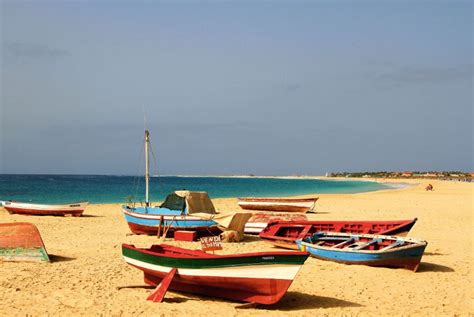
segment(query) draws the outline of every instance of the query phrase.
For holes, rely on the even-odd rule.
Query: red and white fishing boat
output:
[[[60,205],[55,205],[37,204],[17,202],[9,201],[5,201],[3,207],[11,214],[36,215],[42,215],[65,216],[72,216],[77,217],[81,216],[84,210],[88,204],[88,202],[83,202]]]
[[[266,198],[248,197],[243,198],[238,198],[238,205],[243,209],[254,210],[278,211],[283,212],[306,212],[314,210],[315,204],[319,197],[307,198]]]
[[[202,251],[185,249],[164,244],[158,245],[153,245],[149,248],[139,248],[132,245],[122,244],[122,254],[126,262],[144,272],[145,283],[157,287],[156,294],[162,298],[168,287],[173,290],[229,299],[239,301],[266,304],[272,304],[278,302],[285,294],[303,264],[309,255],[307,252],[265,252],[225,255],[209,254]],[[154,301],[154,294],[148,298]]]

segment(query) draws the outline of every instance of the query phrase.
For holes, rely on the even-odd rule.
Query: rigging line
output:
[[[161,178],[160,176],[159,178],[159,172],[157,164],[157,161],[151,143],[150,144],[150,150],[152,155],[153,163],[154,166],[156,171],[157,171],[158,179],[158,183],[159,189],[161,193],[164,193],[164,187],[163,182]]]

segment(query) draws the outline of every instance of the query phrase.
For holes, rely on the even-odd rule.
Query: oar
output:
[[[177,270],[176,268],[173,268],[162,280],[158,285],[154,291],[147,297],[147,301],[148,300],[155,302],[162,302],[165,295],[174,277]]]

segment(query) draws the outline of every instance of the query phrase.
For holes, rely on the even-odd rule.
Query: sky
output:
[[[205,175],[222,174],[291,175],[295,174],[318,175],[338,171],[473,170],[473,4],[469,1],[166,1],[0,1],[1,36],[0,129],[0,173],[43,174],[95,174],[134,175],[142,173],[144,126],[150,130],[154,157],[151,174]]]

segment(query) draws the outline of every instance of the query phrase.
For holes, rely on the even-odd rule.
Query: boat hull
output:
[[[303,213],[311,210],[314,206],[318,198],[302,199],[290,199],[268,198],[238,198],[238,204],[242,209],[251,210],[262,210],[266,211],[287,212],[298,212]]]
[[[195,226],[179,227],[171,226],[168,231],[168,234],[181,230],[186,231],[196,231],[198,235],[208,234],[206,235],[213,234],[219,234],[223,231],[219,229],[217,225],[213,226],[209,226],[193,227]],[[150,226],[138,224],[132,222],[128,222],[128,226],[132,233],[139,235],[157,235],[158,231],[158,226]],[[163,227],[161,231],[163,234]]]
[[[389,221],[278,221],[270,223],[259,234],[260,238],[264,241],[278,247],[289,249],[299,249],[295,242],[296,240],[308,237],[319,231],[339,232],[343,232],[359,234],[369,234],[394,235],[402,237],[406,236],[416,222],[417,218],[411,220]]]
[[[63,205],[54,205],[32,204],[26,203],[8,202],[4,202],[4,208],[11,214],[31,215],[58,216],[71,216],[78,217],[82,216],[84,210],[88,204],[87,202],[79,203],[75,203]]]
[[[301,240],[296,241],[299,250],[309,252],[313,257],[324,260],[351,265],[365,265],[379,267],[404,268],[416,272],[418,268],[425,249],[428,244],[424,241],[407,238],[387,237],[391,244],[401,240],[407,241],[407,245],[397,248],[384,251],[384,249],[374,251],[369,249],[360,250],[352,249],[349,247],[340,248],[323,246]],[[379,235],[373,235],[374,239],[379,239],[383,241],[384,237]],[[360,235],[363,237],[368,235]]]
[[[49,257],[46,250],[37,227],[30,223],[25,223],[20,222],[16,223],[4,223],[0,224],[0,261],[17,261],[40,262],[49,262]]]
[[[221,232],[216,222],[211,220],[202,219],[202,218],[179,214],[175,215],[169,214],[148,214],[137,212],[130,208],[124,207],[122,211],[130,229],[135,234],[156,235],[158,232],[162,216],[163,218],[161,232],[164,232],[165,228],[169,227],[168,234],[178,230],[196,231],[200,234],[207,233],[217,233]]]
[[[159,284],[164,277],[174,267],[178,270],[170,285],[173,290],[246,302],[265,304],[272,304],[278,302],[284,295],[307,257],[309,253],[288,253],[282,257],[290,259],[280,262],[282,255],[273,253],[259,253],[237,256],[216,256],[204,254],[203,259],[191,258],[187,263],[177,259],[165,259],[166,265],[159,260],[155,261],[142,254],[135,254],[129,246],[123,245],[124,259],[127,263],[143,271],[145,283],[155,286]]]
[[[252,216],[245,225],[244,232],[247,234],[258,234],[267,227],[269,223],[277,221],[307,221],[307,218],[305,214],[297,213],[274,213],[265,212],[261,213],[256,213],[252,215]]]
[[[342,252],[307,247],[306,250],[314,257],[323,260],[330,261],[350,265],[364,265],[378,267],[382,267],[403,268],[417,272],[425,247],[419,247],[408,250],[403,250],[395,252],[391,252],[390,254],[375,254]]]

